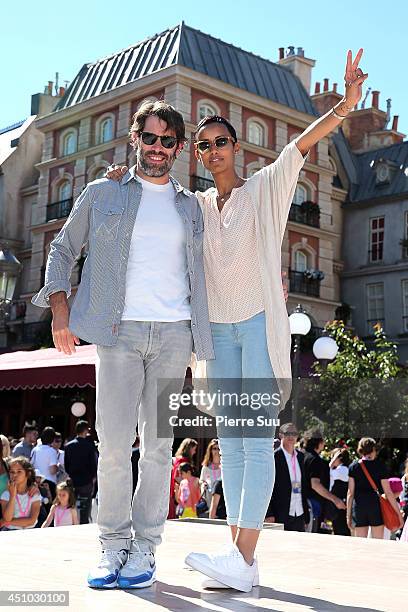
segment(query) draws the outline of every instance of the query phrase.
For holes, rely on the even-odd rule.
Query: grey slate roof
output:
[[[317,117],[317,113],[307,92],[299,79],[288,68],[284,67],[189,27],[182,23],[113,55],[83,66],[56,107],[55,111],[64,109],[151,74],[174,65],[180,65],[297,110]]]
[[[341,130],[336,134],[331,135],[333,142],[350,182],[350,186],[346,204],[359,202],[408,194],[408,141],[361,153],[353,153],[350,149],[348,143]],[[389,183],[383,184],[377,184],[376,179],[375,162],[380,159],[390,161],[393,169]]]

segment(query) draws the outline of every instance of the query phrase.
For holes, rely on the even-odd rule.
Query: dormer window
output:
[[[390,181],[390,169],[389,165],[385,162],[381,162],[376,165],[375,171],[376,169],[376,180],[377,184],[382,184],[389,183]]]

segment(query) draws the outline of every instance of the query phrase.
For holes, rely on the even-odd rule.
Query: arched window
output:
[[[298,184],[296,188],[293,200],[293,204],[298,205],[300,206],[304,201],[308,200],[308,195],[306,187],[304,185]]]
[[[265,130],[263,126],[259,122],[255,121],[250,121],[248,127],[248,142],[255,145],[260,146],[264,146],[265,142]]]
[[[104,143],[109,141],[113,139],[113,121],[111,117],[107,117],[101,121],[99,128],[99,143]]]
[[[67,200],[71,198],[72,194],[71,184],[69,180],[63,180],[65,181],[61,182],[58,188],[58,201],[60,201]]]
[[[294,255],[294,270],[300,272],[302,272],[306,270],[308,266],[307,265],[307,256],[303,251],[299,250],[297,250]]]
[[[63,135],[62,140],[62,155],[65,156],[70,155],[76,152],[77,148],[77,135],[76,130],[70,130]]]
[[[218,114],[218,112],[216,108],[210,104],[205,102],[201,102],[199,106],[199,115],[198,122],[202,119],[207,116],[213,116]]]

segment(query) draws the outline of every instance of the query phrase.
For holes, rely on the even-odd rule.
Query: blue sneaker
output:
[[[125,565],[120,569],[117,583],[118,587],[124,589],[141,588],[151,586],[156,580],[156,567],[154,554],[149,551],[145,551],[141,550],[137,543],[133,542]]]
[[[118,551],[106,549],[102,553],[101,559],[98,565],[89,572],[88,577],[88,585],[93,588],[107,589],[116,587],[119,571],[126,562],[128,555],[128,551],[124,549]]]

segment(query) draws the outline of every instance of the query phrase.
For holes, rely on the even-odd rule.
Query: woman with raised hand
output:
[[[204,219],[204,259],[209,310],[216,359],[207,362],[207,374],[210,388],[230,391],[237,386],[251,390],[279,389],[281,410],[285,405],[291,390],[290,330],[281,278],[281,246],[298,177],[311,147],[330,134],[354,108],[362,96],[362,85],[367,77],[358,65],[364,50],[360,49],[353,62],[351,50],[348,52],[345,75],[345,94],[342,100],[326,114],[315,121],[298,137],[284,148],[275,161],[246,180],[237,173],[234,159],[240,148],[235,129],[225,117],[209,116],[202,119],[195,130],[195,156],[212,175],[215,185],[204,193],[197,192]],[[223,426],[217,431],[222,457],[222,478],[227,511],[227,522],[231,530],[233,544],[215,554],[192,553],[186,557],[186,563],[212,579],[214,587],[228,587],[247,592],[258,582],[258,570],[255,550],[274,485],[274,427],[265,427],[257,432],[246,429],[238,433]],[[251,407],[237,406],[240,416],[254,417]],[[276,415],[280,408],[270,405],[266,413]],[[109,178],[120,178],[120,171],[108,173]],[[221,414],[226,407],[217,406]]]

